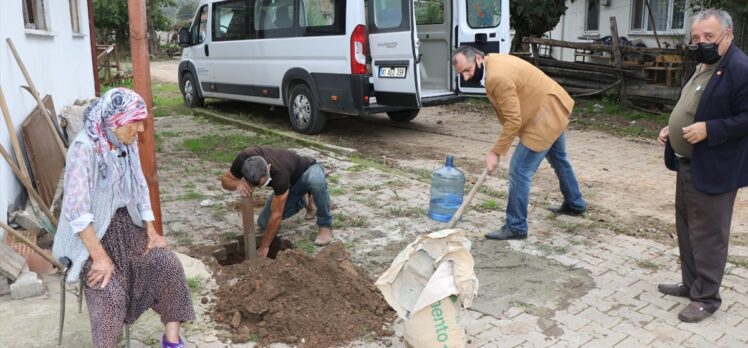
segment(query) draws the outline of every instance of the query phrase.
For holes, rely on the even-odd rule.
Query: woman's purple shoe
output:
[[[178,343],[173,343],[166,340],[165,335],[163,335],[162,338],[162,348],[185,348],[185,345],[180,337]]]

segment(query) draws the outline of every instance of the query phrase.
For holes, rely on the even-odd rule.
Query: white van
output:
[[[184,47],[179,68],[180,89],[188,106],[200,106],[206,97],[246,101],[288,107],[291,125],[298,132],[310,134],[319,132],[324,128],[328,113],[359,115],[386,112],[392,120],[403,122],[412,120],[422,106],[446,103],[461,94],[484,93],[482,86],[465,81],[453,71],[450,59],[452,50],[461,45],[473,45],[485,52],[509,52],[509,0],[201,0],[191,27],[180,30],[180,44]]]

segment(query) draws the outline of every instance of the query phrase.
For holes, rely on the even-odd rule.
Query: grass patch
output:
[[[339,176],[335,175],[332,175],[326,178],[326,179],[328,183],[337,185],[338,184],[340,183],[340,179]]]
[[[287,138],[268,134],[256,134],[252,135],[238,134],[209,134],[198,138],[186,139],[182,144],[183,147],[194,153],[201,159],[219,163],[230,164],[236,157],[240,151],[250,146],[263,146],[287,148],[296,144]]]
[[[240,234],[239,233],[228,231],[230,232],[225,232],[221,234],[221,238],[224,240],[228,241],[235,240],[238,238]]]
[[[172,131],[161,131],[156,134],[166,138],[176,137],[180,136],[180,133]]]
[[[410,171],[415,174],[418,180],[422,182],[430,182],[431,180],[432,172],[428,170],[424,169],[414,169]]]
[[[367,220],[362,217],[356,216],[352,216],[342,213],[340,213],[333,216],[333,229],[344,229],[350,227],[357,227],[355,228],[367,227],[369,224]]]
[[[424,208],[416,207],[391,207],[389,210],[389,214],[396,217],[418,217],[426,215],[426,211]]]
[[[304,239],[294,242],[294,248],[300,250],[301,250],[308,254],[313,254],[316,252],[317,248],[315,244],[311,241],[306,239]]]
[[[259,336],[255,333],[251,333],[250,335],[249,333],[248,340],[250,342],[258,342],[259,340]]]
[[[547,255],[557,254],[561,255],[562,254],[566,254],[568,251],[568,247],[566,246],[551,245],[545,244],[540,244],[539,246],[538,244],[538,249]]]
[[[215,218],[220,219],[226,216],[227,210],[225,206],[221,204],[215,204],[217,205],[213,205],[211,209],[211,213]],[[229,233],[234,233],[232,232],[226,232]]]
[[[203,279],[199,276],[194,276],[186,278],[187,284],[190,290],[193,294],[198,293],[201,291]]]
[[[196,200],[204,198],[205,196],[201,193],[194,191],[189,191],[180,197],[180,200]]]
[[[340,187],[334,187],[329,189],[328,194],[331,196],[340,196],[345,194],[346,192],[346,190],[344,188]]]
[[[623,106],[616,100],[610,97],[606,97],[601,100],[581,100],[571,118],[571,124],[574,128],[581,129],[592,129],[602,131],[612,135],[655,139],[661,129],[668,121],[669,113],[659,113],[655,114],[646,112],[636,109]]]
[[[355,165],[348,169],[349,171],[353,172],[357,172],[366,171],[370,169],[375,169],[384,172],[390,173],[394,171],[393,168],[382,162],[378,162],[377,160],[364,158],[357,155],[352,155],[347,159]]]
[[[366,190],[373,190],[374,186],[371,187],[367,185],[354,185],[353,187],[353,191],[358,192]]]
[[[655,270],[659,269],[660,265],[648,259],[644,259],[646,260],[639,260],[637,261],[637,265],[642,268]]]
[[[506,198],[506,192],[499,191],[485,186],[483,186],[478,189],[479,192],[495,198],[499,198],[501,199]],[[466,186],[466,191],[470,192],[469,191],[468,188]],[[472,184],[469,189],[471,190],[472,188]]]
[[[748,268],[748,257],[742,256],[732,255],[728,255],[728,262],[729,262],[739,267],[746,268]]]
[[[496,200],[488,200],[479,205],[479,209],[484,212],[491,211],[501,210],[502,208]]]

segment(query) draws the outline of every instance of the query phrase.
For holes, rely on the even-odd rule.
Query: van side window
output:
[[[416,18],[416,22],[418,25],[439,24],[444,23],[444,0],[418,0],[414,2]]]
[[[299,15],[299,26],[301,27],[303,36],[327,35],[341,35],[345,34],[345,17],[344,19],[346,1],[342,0],[337,0],[333,1],[327,0],[303,0],[300,2]]]
[[[267,38],[290,37],[294,36],[294,0],[257,0],[254,15],[254,28],[257,33],[257,38]]]
[[[507,0],[466,0],[466,3],[468,15],[468,25],[472,28],[483,28],[496,27],[500,24],[501,16],[501,1],[509,1]]]
[[[193,36],[192,41],[193,43],[198,44],[205,42],[207,31],[208,9],[207,5],[200,8],[200,9],[195,17],[196,21],[193,25],[191,32]]]
[[[379,29],[389,29],[402,27],[403,19],[403,2],[408,3],[408,1],[398,0],[373,0],[374,12],[374,24]]]
[[[234,0],[213,4],[212,36],[213,41],[243,40],[252,38],[250,28],[250,11],[247,0]]]

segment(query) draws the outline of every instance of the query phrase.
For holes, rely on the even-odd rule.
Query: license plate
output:
[[[405,78],[406,76],[407,67],[379,67],[379,77],[382,78]]]

